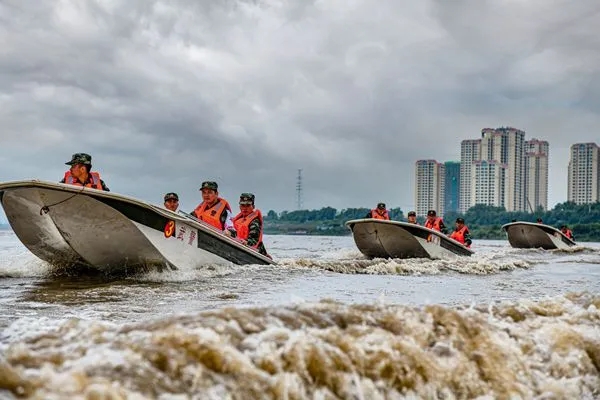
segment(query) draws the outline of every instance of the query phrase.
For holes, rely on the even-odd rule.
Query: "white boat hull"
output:
[[[551,226],[543,224],[520,221],[502,225],[502,229],[506,232],[508,241],[513,248],[540,248],[549,250],[554,249],[567,249],[577,245],[574,241],[570,239],[559,230]]]
[[[135,199],[110,192],[55,183],[35,181],[19,181],[0,183],[0,200],[13,231],[30,251],[43,260],[58,266],[80,265],[108,272],[126,271],[130,269],[154,267],[175,269],[185,267],[199,268],[208,265],[253,264],[272,264],[271,260],[201,221]]]
[[[346,226],[352,230],[354,241],[361,253],[370,258],[422,258],[441,259],[459,256],[472,256],[473,251],[456,241],[439,232],[419,225],[402,222],[372,219],[359,219],[346,222]]]

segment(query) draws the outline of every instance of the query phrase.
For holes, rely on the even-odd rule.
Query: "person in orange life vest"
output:
[[[202,193],[203,202],[196,207],[190,214],[194,216],[198,219],[203,221],[222,231],[229,236],[234,236],[235,229],[231,220],[232,211],[228,202],[218,196],[218,184],[213,181],[206,181],[202,183],[200,190]]]
[[[409,211],[407,215],[407,222],[413,224],[419,224],[417,223],[416,212],[414,211]]]
[[[442,218],[437,217],[436,211],[434,210],[429,210],[427,214],[427,218],[424,225],[427,228],[439,231],[447,235],[448,231],[442,219]]]
[[[385,220],[390,220],[390,219],[385,203],[378,203],[376,208],[371,210],[365,217],[365,218],[369,218]]]
[[[469,248],[471,247],[472,242],[470,232],[465,224],[464,219],[460,217],[456,219],[454,231],[448,236]]]
[[[64,183],[72,185],[88,187],[106,191],[110,191],[100,176],[98,172],[91,172],[92,164],[92,159],[91,155],[84,153],[74,153],[71,160],[65,163],[66,165],[70,165],[70,169],[65,172],[63,179],[58,182],[60,183]]]
[[[174,212],[176,212],[178,208],[179,204],[179,199],[177,194],[173,192],[171,192],[164,195],[164,204],[165,208]]]
[[[566,225],[562,225],[560,229],[562,233],[570,239],[574,241],[574,237],[572,232]]]
[[[243,242],[247,246],[254,248],[261,254],[270,257],[267,252],[262,240],[263,232],[263,220],[261,212],[254,207],[255,196],[251,193],[241,193],[239,203],[240,213],[233,218],[233,223],[237,234],[237,238]]]

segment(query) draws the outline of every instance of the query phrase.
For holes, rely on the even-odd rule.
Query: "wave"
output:
[[[511,271],[517,269],[529,269],[535,263],[517,259],[507,259],[506,257],[499,259],[494,254],[485,256],[472,256],[468,258],[459,258],[447,260],[413,259],[340,259],[335,260],[293,259],[282,260],[279,264],[291,267],[314,269],[320,269],[345,274],[367,274],[390,275],[436,275],[451,272],[464,274],[485,275],[495,274],[504,271]]]
[[[451,308],[438,305],[420,307],[380,304],[346,305],[330,301],[265,308],[229,308],[121,326],[94,321],[71,319],[56,329],[11,344],[0,362],[0,391],[16,397],[54,398],[143,398],[264,399],[353,398],[357,399],[468,398],[562,398],[592,399],[600,397],[600,296],[581,293],[537,301],[526,300],[476,306]]]

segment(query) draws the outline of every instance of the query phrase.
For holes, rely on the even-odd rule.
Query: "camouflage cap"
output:
[[[430,210],[427,212],[427,216],[436,216],[436,211],[434,210]]]
[[[217,182],[213,181],[203,181],[200,190],[205,189],[209,189],[217,191],[218,190],[218,186]]]
[[[377,204],[377,208],[381,209],[385,209],[386,207],[385,203],[382,202]]]
[[[463,218],[459,217],[458,217],[455,222],[458,223],[464,224],[465,222]]]
[[[239,204],[242,205],[253,205],[254,203],[255,198],[254,194],[250,193],[242,193],[240,196]]]
[[[416,218],[416,212],[414,211],[409,211],[407,215],[410,216],[415,216]]]
[[[84,153],[76,153],[72,155],[72,159],[64,164],[68,165],[82,164],[85,165],[91,165],[92,158],[91,155]]]
[[[173,200],[179,201],[179,199],[177,193],[172,192],[168,192],[170,193],[165,194],[164,199],[164,201],[170,200],[171,199],[175,199]]]

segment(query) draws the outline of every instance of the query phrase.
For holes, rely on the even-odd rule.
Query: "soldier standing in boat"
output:
[[[59,183],[64,183],[79,186],[83,186],[105,191],[109,191],[109,189],[101,178],[98,172],[91,172],[92,164],[92,156],[86,153],[74,153],[71,160],[65,163],[66,165],[70,165],[70,169],[66,171],[63,178]]]
[[[438,217],[435,210],[429,210],[427,214],[427,218],[424,225],[427,228],[439,231],[440,232],[445,234],[449,233],[444,223],[442,218]]]
[[[460,217],[456,219],[454,231],[448,236],[469,248],[471,247],[472,241],[470,233],[465,223],[464,219]]]
[[[267,252],[262,240],[263,234],[263,218],[260,210],[255,208],[254,204],[255,198],[254,194],[250,193],[241,193],[239,203],[240,213],[233,218],[233,223],[237,234],[237,238],[243,242],[244,244],[257,250],[259,253],[271,258],[271,257]]]
[[[232,211],[229,203],[218,195],[218,184],[214,181],[206,181],[202,183],[200,190],[202,194],[203,202],[196,207],[196,209],[190,214],[199,219],[222,231],[229,236],[234,236],[235,229],[231,220]]]
[[[563,234],[570,239],[574,241],[574,236],[571,229],[569,229],[566,225],[562,225],[560,229]]]
[[[376,208],[372,209],[365,217],[366,218],[370,218],[384,220],[390,220],[389,214],[386,208],[386,207],[385,203],[381,202],[382,203],[378,203]]]

